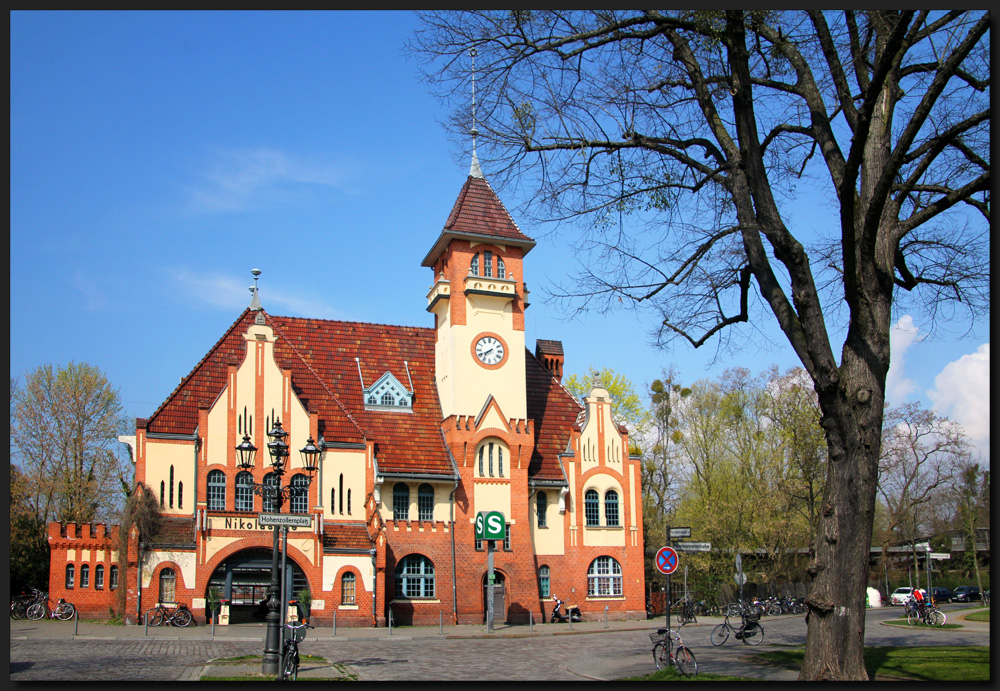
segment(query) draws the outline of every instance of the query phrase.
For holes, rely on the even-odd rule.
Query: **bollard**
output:
[[[212,633],[213,639],[215,636],[215,630],[217,615],[213,615],[212,618]]]
[[[443,613],[439,611],[439,634],[443,636]]]
[[[148,633],[148,611],[144,616],[144,635],[145,637]]]
[[[78,635],[79,610],[74,608],[74,635]]]
[[[571,607],[567,606],[567,611],[569,626],[569,630],[572,631],[573,625],[572,627],[573,622],[572,609]]]
[[[334,638],[336,636],[337,622],[337,613],[335,610],[333,613],[333,634]]]
[[[533,610],[529,610],[529,632],[533,632]]]
[[[604,628],[608,628],[608,611],[609,607],[607,604],[604,609]]]
[[[393,617],[393,611],[390,603],[388,614],[388,631],[390,636],[392,635]]]

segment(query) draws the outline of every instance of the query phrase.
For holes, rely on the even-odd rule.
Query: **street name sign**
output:
[[[679,551],[686,552],[711,552],[711,543],[703,542],[681,542],[672,546]]]
[[[673,539],[678,538],[691,538],[691,527],[675,527],[669,529],[669,538]]]
[[[928,555],[930,559],[939,560],[950,560],[950,553],[940,553],[930,552]]]
[[[475,540],[503,540],[505,537],[505,518],[502,512],[498,511],[484,511],[478,513],[475,522]]]
[[[298,527],[308,527],[312,525],[312,517],[307,515],[271,514],[259,514],[257,518],[259,526]]]

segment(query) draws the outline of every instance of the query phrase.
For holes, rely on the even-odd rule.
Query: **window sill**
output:
[[[359,610],[359,605],[339,605],[338,608],[339,611],[355,611]]]
[[[398,597],[393,601],[396,603],[426,604],[438,604],[442,601],[436,598],[412,598]]]
[[[584,599],[587,601],[623,601],[627,598],[623,595],[596,595],[594,596],[588,596]]]
[[[589,530],[623,530],[624,527],[620,525],[585,525],[584,527]]]

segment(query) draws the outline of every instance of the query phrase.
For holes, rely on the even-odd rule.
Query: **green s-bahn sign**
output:
[[[475,523],[475,540],[503,540],[505,537],[505,519],[503,513],[499,511],[478,512]]]

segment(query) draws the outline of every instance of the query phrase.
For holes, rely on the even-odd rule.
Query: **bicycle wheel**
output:
[[[720,646],[726,642],[729,636],[729,628],[723,623],[714,627],[711,633],[710,638],[711,643],[716,646]]]
[[[74,618],[75,608],[71,603],[65,602],[58,605],[55,611],[55,616],[62,621],[68,621]]]
[[[190,625],[193,619],[192,614],[186,609],[179,609],[173,616],[171,622],[174,625],[182,627],[186,627]]]
[[[11,618],[18,620],[25,619],[28,605],[25,601],[16,601],[12,604],[11,613]]]
[[[907,623],[912,626],[917,624],[920,618],[919,613],[915,610],[912,609],[907,612]]]
[[[296,655],[294,651],[290,650],[285,657],[282,674],[282,679],[287,680],[296,681],[297,677],[298,665],[296,661]]]
[[[666,647],[663,643],[657,643],[654,647],[652,652],[653,652],[654,663],[657,669],[660,670],[666,669],[669,665],[669,656]]]
[[[163,612],[157,608],[154,608],[147,611],[146,616],[149,626],[157,627],[162,625],[164,617],[163,616]]]
[[[45,607],[40,603],[34,603],[27,608],[26,615],[29,620],[36,621],[41,620],[45,615]]]
[[[939,610],[935,610],[929,614],[929,618],[930,624],[934,626],[943,626],[946,622],[946,617],[945,613]]]
[[[692,651],[685,646],[679,646],[675,653],[674,661],[678,669],[683,676],[692,677],[697,674],[698,668],[696,659]]]
[[[743,634],[743,643],[747,645],[751,645],[755,646],[760,644],[763,640],[764,636],[764,632],[762,626],[757,622],[751,622],[744,627]]]

